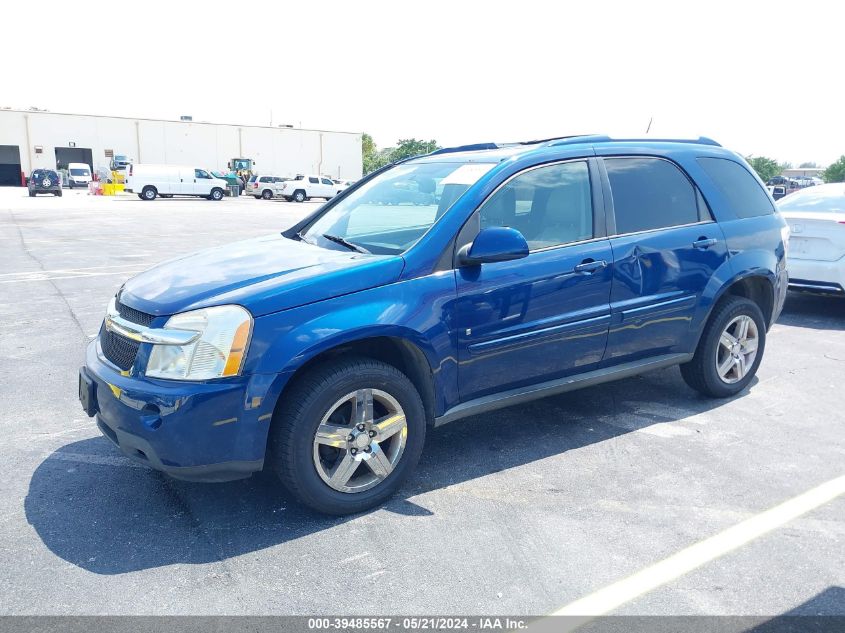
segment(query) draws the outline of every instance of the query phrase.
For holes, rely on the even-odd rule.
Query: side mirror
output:
[[[525,238],[518,230],[508,227],[488,227],[480,231],[472,243],[464,246],[458,252],[458,262],[460,266],[473,266],[488,263],[510,261],[526,257],[530,252]]]

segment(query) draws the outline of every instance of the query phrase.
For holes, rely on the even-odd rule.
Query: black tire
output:
[[[337,515],[356,513],[376,507],[393,495],[415,469],[424,445],[426,426],[425,413],[419,394],[409,379],[393,366],[372,359],[352,357],[319,365],[295,381],[284,393],[282,405],[275,414],[270,437],[269,462],[287,489],[303,504],[319,512]],[[407,437],[405,447],[393,470],[383,481],[364,491],[352,493],[336,490],[328,485],[318,474],[313,455],[314,437],[321,420],[335,402],[346,394],[364,388],[378,389],[391,395],[402,406],[407,422]]]
[[[266,189],[262,191],[261,198],[265,200],[269,200],[273,198],[273,193],[270,189]]]
[[[147,201],[151,201],[155,199],[157,195],[157,191],[154,187],[150,186],[145,186],[142,191],[140,195],[143,200]]]
[[[736,296],[728,296],[721,300],[714,309],[703,332],[694,356],[691,361],[680,366],[682,377],[689,386],[704,395],[714,398],[725,398],[733,396],[745,389],[754,377],[764,354],[766,339],[766,324],[762,312],[757,304],[747,298]],[[735,318],[743,315],[752,318],[757,329],[757,351],[751,367],[741,379],[732,383],[725,382],[720,376],[717,370],[717,357],[722,333]]]
[[[302,202],[306,201],[307,198],[304,190],[296,190],[293,195],[293,200],[298,203],[302,203]]]
[[[214,201],[220,201],[224,198],[224,193],[222,189],[216,187],[211,190],[208,199]]]

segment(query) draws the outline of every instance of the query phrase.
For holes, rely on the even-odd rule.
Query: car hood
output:
[[[153,315],[168,315],[214,305],[235,304],[244,306],[256,317],[266,314],[394,282],[398,279],[405,262],[400,256],[369,255],[328,249],[289,239],[279,234],[275,234],[209,249],[163,263],[130,279],[121,290],[120,299],[125,305]]]

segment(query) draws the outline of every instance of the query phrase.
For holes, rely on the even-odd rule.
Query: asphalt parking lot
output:
[[[0,614],[542,614],[552,612],[785,501],[845,474],[845,428],[842,399],[845,376],[845,300],[790,294],[783,315],[771,331],[759,376],[741,396],[727,401],[704,400],[685,385],[674,368],[481,416],[431,431],[419,470],[393,501],[375,511],[354,517],[326,518],[299,507],[267,474],[228,484],[192,484],[173,480],[122,458],[83,413],[77,400],[77,373],[87,341],[97,333],[108,300],[124,280],[159,261],[197,249],[280,230],[317,205],[240,198],[221,202],[92,197],[78,191],[30,200],[24,189],[0,189],[0,576]],[[617,606],[616,614],[845,615],[845,499],[841,495],[756,538]]]

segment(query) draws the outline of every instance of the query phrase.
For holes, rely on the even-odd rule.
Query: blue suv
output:
[[[787,229],[764,186],[741,157],[706,138],[690,141],[616,140],[601,136],[581,136],[507,145],[484,144],[446,149],[392,165],[363,179],[285,232],[211,249],[162,264],[129,280],[111,301],[98,338],[90,344],[79,378],[79,399],[105,435],[128,456],[180,479],[229,481],[269,467],[301,502],[321,512],[341,514],[366,510],[386,500],[412,473],[420,457],[427,428],[534,399],[677,364],[690,387],[710,397],[730,397],[749,385],[762,359],[768,330],[781,311],[787,287],[785,260]]]

